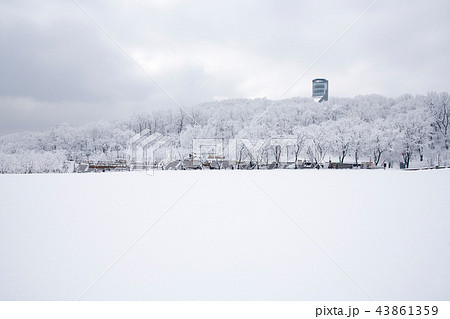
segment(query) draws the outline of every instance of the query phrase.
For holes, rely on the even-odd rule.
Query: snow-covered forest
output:
[[[47,131],[15,133],[0,136],[0,173],[37,173],[73,171],[70,163],[92,161],[111,161],[128,158],[127,140],[144,129],[160,133],[171,138],[172,152],[176,158],[183,159],[192,152],[192,139],[199,138],[247,139],[253,141],[264,138],[295,138],[297,142],[291,151],[297,159],[306,158],[317,163],[330,160],[342,162],[355,163],[369,160],[378,166],[387,163],[405,163],[407,168],[412,162],[421,163],[425,166],[446,165],[450,163],[448,130],[450,117],[448,92],[414,96],[406,95],[396,98],[389,98],[377,95],[369,95],[352,98],[331,98],[328,102],[316,103],[308,98],[294,98],[277,101],[265,99],[238,99],[210,102],[187,108],[187,112],[167,110],[135,115],[121,121],[103,121],[75,127],[63,123]],[[243,143],[238,144],[238,157],[242,160],[254,160],[274,161],[279,155],[279,147],[271,144],[263,145],[260,149],[260,158],[250,158],[250,154]]]

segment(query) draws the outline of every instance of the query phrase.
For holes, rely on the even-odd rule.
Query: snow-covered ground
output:
[[[399,171],[274,170],[270,171],[161,171],[152,176],[141,173],[16,175],[0,175],[0,300],[72,300],[81,296],[81,300],[365,300],[371,295],[375,300],[450,300],[450,170],[417,171],[413,172]],[[98,277],[143,233],[158,220],[97,282]]]

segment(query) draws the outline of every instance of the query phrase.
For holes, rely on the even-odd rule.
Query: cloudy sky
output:
[[[266,97],[275,100],[326,50],[374,0],[323,0],[319,1],[265,0],[191,1],[169,0],[77,0],[81,5],[117,40],[144,69],[156,79],[184,106],[217,99]],[[0,133],[48,128],[63,121],[75,125],[100,119],[125,119],[134,113],[164,108],[176,109],[175,103],[164,94],[72,0],[2,0],[0,6]],[[284,97],[311,96],[311,79],[318,77],[330,79],[330,96],[348,97],[374,93],[394,97],[405,93],[424,94],[430,91],[449,91],[450,51],[450,2],[446,0],[379,0],[305,75]]]

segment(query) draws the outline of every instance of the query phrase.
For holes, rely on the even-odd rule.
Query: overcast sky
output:
[[[148,0],[121,1],[113,0],[78,0],[127,51],[182,104],[188,106],[217,99],[266,97],[275,100],[298,78],[317,57],[324,52],[374,0],[323,0],[319,1],[251,0],[204,1]],[[72,0],[2,0],[0,6],[0,133],[27,130],[45,129],[63,121],[75,125],[100,119],[125,119],[134,113],[163,108],[176,109],[176,105],[154,84]],[[450,51],[450,0],[379,0],[327,54],[323,56],[284,97],[310,97],[312,78],[323,77],[330,81],[330,96],[347,97],[374,93],[394,97],[405,93],[424,94],[430,91],[449,91]]]

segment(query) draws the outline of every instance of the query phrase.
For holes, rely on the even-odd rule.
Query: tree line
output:
[[[405,95],[395,98],[372,95],[359,96],[352,98],[330,98],[328,102],[317,103],[308,98],[295,98],[273,101],[264,98],[256,99],[234,99],[205,103],[177,111],[172,110],[135,114],[121,121],[102,121],[74,127],[64,123],[57,125],[46,131],[5,134],[0,137],[0,173],[39,173],[71,171],[71,162],[99,161],[113,161],[117,159],[128,159],[127,140],[144,129],[171,137],[170,147],[175,157],[181,159],[188,157],[192,152],[192,139],[200,138],[238,139],[238,158],[243,161],[248,160],[258,163],[278,160],[280,153],[280,146],[269,144],[258,145],[258,149],[252,152],[242,140],[253,141],[278,138],[293,138],[297,141],[288,150],[295,159],[305,158],[315,163],[320,163],[328,160],[357,163],[369,160],[378,166],[384,163],[403,162],[408,168],[412,162],[430,166],[449,164],[450,157],[449,146],[449,96],[447,92],[438,93],[432,92],[425,95]]]

